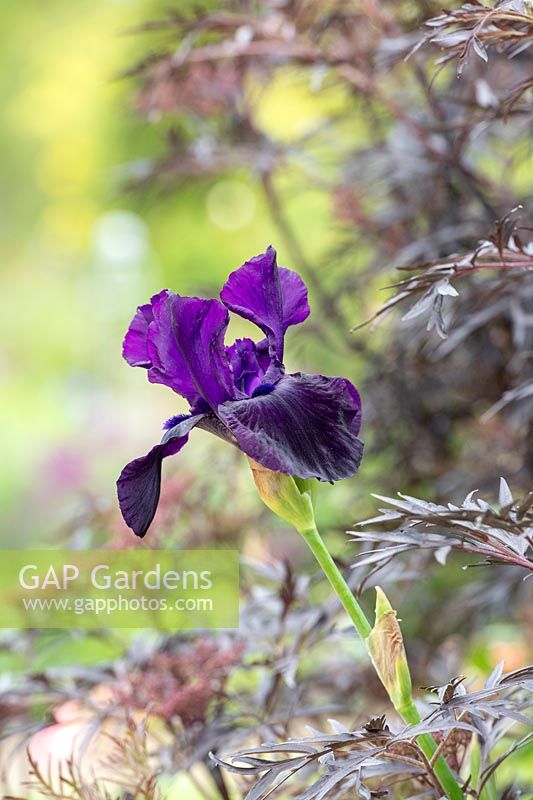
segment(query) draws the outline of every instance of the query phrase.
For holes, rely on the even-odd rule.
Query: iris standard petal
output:
[[[122,471],[117,481],[117,493],[121,512],[125,522],[139,538],[144,537],[154,517],[160,497],[162,462],[164,458],[178,453],[187,442],[190,430],[202,420],[204,415],[197,415],[193,417],[188,417],[166,433],[163,442],[153,447],[146,455],[136,459],[126,465]]]
[[[224,337],[229,321],[228,311],[218,300],[176,296],[173,301],[173,334],[194,383],[200,395],[214,410],[228,399],[242,396],[235,389],[224,343]]]
[[[362,457],[363,443],[356,437],[360,427],[361,409],[358,392],[346,378],[296,373],[282,377],[270,392],[244,400],[225,403],[218,411],[218,415],[234,435],[241,450],[268,469],[291,474],[303,478],[317,478],[324,481],[334,481],[349,477],[357,471]]]
[[[148,348],[151,364],[148,374],[150,382],[164,384],[186,398],[192,406],[199,398],[199,392],[193,381],[175,337],[172,311],[175,294],[169,291],[152,304],[153,318],[148,337]]]
[[[150,324],[153,320],[153,304],[168,293],[164,290],[152,298],[150,303],[138,307],[136,313],[131,322],[123,342],[122,355],[129,365],[150,368],[152,365],[148,350],[148,329]]]
[[[288,326],[302,322],[310,312],[307,297],[307,290],[300,276],[290,270],[278,268],[276,261],[276,252],[273,247],[268,247],[266,252],[251,259],[231,274],[223,288],[220,295],[223,302],[230,310],[251,321],[259,327],[268,337],[272,352],[281,362],[283,357],[283,336]]]
[[[286,331],[288,327],[301,323],[309,316],[310,311],[307,288],[299,274],[289,269],[278,267],[278,273],[281,286],[282,298],[282,310],[283,330]]]
[[[169,292],[153,305],[153,319],[148,332],[148,351],[152,363],[148,376],[151,382],[165,384],[184,397],[195,407],[201,398],[214,410],[218,404],[236,396],[224,347],[224,335],[230,317],[224,306],[218,300],[208,300],[192,297],[182,297]]]

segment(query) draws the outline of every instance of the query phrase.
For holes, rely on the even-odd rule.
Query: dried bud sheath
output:
[[[395,612],[392,608],[386,596],[380,587],[376,587],[376,622],[366,641],[367,648],[375,668],[396,709],[400,714],[412,701],[412,684],[401,631]]]

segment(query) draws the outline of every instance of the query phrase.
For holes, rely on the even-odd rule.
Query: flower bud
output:
[[[315,493],[316,483],[315,479],[302,479],[283,473],[272,471],[259,464],[252,459],[248,458],[257,489],[262,500],[272,512],[295,528],[300,533],[312,529],[315,525],[313,501]]]
[[[395,708],[399,711],[412,703],[412,684],[401,632],[396,613],[392,608],[386,596],[380,587],[376,587],[376,619],[374,627],[366,640],[367,648],[375,668]]]

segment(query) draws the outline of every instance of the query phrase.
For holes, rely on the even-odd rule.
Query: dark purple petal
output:
[[[150,327],[148,341],[148,352],[152,363],[147,376],[151,382],[164,384],[187,399],[191,405],[198,400],[199,394],[190,374],[176,341],[173,330],[172,306],[176,295],[170,291],[159,297],[157,301],[152,303],[153,321]]]
[[[362,407],[360,393],[352,383],[348,379],[342,378],[337,378],[336,380],[344,381],[345,387],[345,391],[350,395],[351,401],[347,404],[352,406],[356,410],[350,422],[350,430],[354,435],[358,435],[360,431],[362,419],[362,413],[361,411]]]
[[[268,247],[266,252],[251,259],[231,274],[220,295],[223,302],[230,310],[253,322],[265,333],[270,343],[272,353],[282,362],[283,354],[283,337],[288,326],[300,323],[307,317],[310,311],[307,299],[307,290],[301,278],[290,270],[278,268],[276,261],[276,252],[273,247]]]
[[[178,453],[187,442],[190,430],[203,419],[203,415],[198,415],[186,419],[166,433],[163,442],[153,447],[145,456],[135,459],[124,467],[117,481],[117,494],[122,515],[126,523],[139,538],[144,537],[154,517],[160,497],[162,460],[167,457]]]
[[[124,467],[117,482],[117,494],[122,515],[126,523],[139,538],[144,537],[154,517],[160,497],[161,479],[161,467],[163,458],[178,453],[188,440],[188,434],[183,437],[170,439],[167,443],[154,446],[145,456],[135,459]]]
[[[165,384],[186,398],[191,405],[196,405],[201,397],[213,409],[230,398],[238,396],[235,392],[224,346],[224,336],[229,320],[228,312],[219,301],[180,296],[169,293],[153,305],[153,320],[148,331],[148,350],[152,363],[148,376],[151,382]]]
[[[229,315],[226,308],[216,299],[207,300],[193,297],[184,297],[176,296],[173,302],[174,335],[190,373],[199,393],[214,410],[225,401],[239,396],[235,391],[224,343],[224,337],[229,321]]]
[[[153,320],[153,315],[152,304],[167,294],[167,290],[164,290],[153,297],[150,303],[139,306],[136,313],[131,322],[123,342],[122,354],[127,363],[132,366],[137,366],[148,368],[152,366],[150,357],[148,351],[148,329],[150,324]]]
[[[270,360],[268,356],[268,351],[262,350],[258,350],[256,345],[251,339],[246,338],[236,340],[234,344],[226,348],[227,355],[231,368],[235,386],[241,391],[249,397],[260,383],[266,371],[270,365]]]
[[[283,329],[285,332],[289,326],[299,324],[305,320],[310,314],[310,308],[308,302],[308,294],[306,286],[299,274],[289,269],[279,267],[278,270],[279,279],[281,284]]]
[[[362,457],[363,443],[356,437],[360,427],[361,407],[358,392],[349,381],[344,378],[297,373],[282,377],[269,394],[261,394],[250,399],[225,403],[218,411],[219,416],[235,436],[241,450],[267,468],[305,478],[315,477],[324,481],[334,481],[349,477],[357,471]]]

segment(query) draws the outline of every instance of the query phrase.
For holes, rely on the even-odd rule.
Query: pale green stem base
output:
[[[463,793],[456,780],[446,760],[440,755],[436,760],[433,766],[434,772],[446,794],[451,800],[461,800],[463,797]],[[431,735],[426,733],[417,737],[417,742],[420,748],[430,762],[437,748],[437,744]],[[401,709],[396,709],[404,721],[409,724],[417,724],[421,719],[418,711],[413,701],[410,705]]]
[[[367,619],[337,566],[334,562],[316,527],[305,531],[300,531],[340,600],[364,644],[372,631],[372,627]],[[447,796],[451,800],[463,800],[463,794],[453,775],[451,770],[444,758],[440,756],[433,766],[434,772]],[[417,742],[425,756],[430,760],[438,747],[431,734],[423,734],[417,738]],[[409,704],[396,710],[407,724],[417,724],[420,720],[420,716],[412,699]]]

